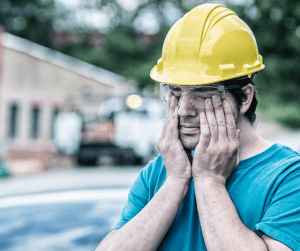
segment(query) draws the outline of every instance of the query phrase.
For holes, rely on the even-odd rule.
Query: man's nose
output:
[[[180,100],[178,106],[179,104],[178,115],[181,117],[189,117],[189,116],[193,117],[197,116],[197,112],[193,106],[187,95],[183,95]]]

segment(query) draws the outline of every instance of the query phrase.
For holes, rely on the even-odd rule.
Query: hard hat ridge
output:
[[[216,23],[227,16],[231,15],[235,15],[238,16],[234,12],[224,7],[223,5],[219,4],[218,4],[211,10],[207,16],[206,20],[205,20],[203,32],[202,31],[201,44],[204,41],[207,34],[212,28]],[[212,5],[208,3],[207,5]],[[199,8],[199,7],[200,6],[196,7]]]

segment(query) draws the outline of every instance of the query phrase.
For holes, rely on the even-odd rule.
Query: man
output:
[[[300,155],[286,147],[266,141],[257,134],[253,127],[257,102],[254,86],[254,76],[258,71],[263,69],[262,58],[258,53],[255,39],[249,27],[230,10],[221,5],[211,4],[203,4],[190,11],[173,26],[166,37],[161,58],[151,72],[151,77],[161,83],[161,94],[163,101],[169,103],[161,136],[156,144],[161,154],[144,168],[132,187],[120,221],[112,232],[102,241],[97,250],[177,250],[183,251],[198,250],[253,250],[257,251],[300,250]]]

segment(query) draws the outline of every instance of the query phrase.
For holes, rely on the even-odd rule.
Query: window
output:
[[[53,140],[54,136],[54,124],[57,117],[59,113],[59,109],[57,108],[55,108],[52,112],[52,117],[51,132],[51,137]]]
[[[40,108],[36,106],[31,109],[31,138],[36,139],[37,139],[39,135],[40,125]]]
[[[8,131],[8,136],[11,138],[16,138],[18,133],[17,131],[18,127],[18,122],[19,110],[19,106],[15,103],[11,105],[9,109],[9,114]]]

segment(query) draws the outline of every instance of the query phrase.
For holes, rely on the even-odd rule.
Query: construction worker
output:
[[[258,54],[257,45],[253,34],[247,25],[232,11],[219,4],[203,4],[193,9],[173,25],[165,39],[161,57],[149,75],[156,81],[160,82],[162,100],[168,105],[165,121],[160,138],[156,144],[161,154],[144,168],[130,190],[128,201],[114,230],[102,242],[96,250],[126,250],[135,251],[158,250],[177,251],[208,250],[212,251],[223,250],[268,250],[273,251],[300,250],[300,155],[287,147],[266,141],[257,134],[253,127],[257,102],[254,84],[255,74],[264,68],[262,56]]]

